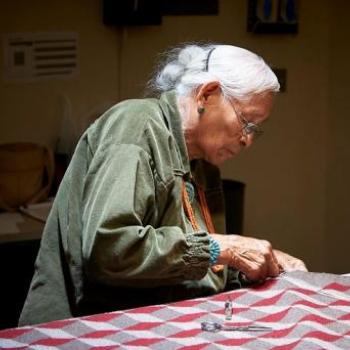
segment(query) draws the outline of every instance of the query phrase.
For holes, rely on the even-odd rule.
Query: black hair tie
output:
[[[208,72],[209,64],[209,60],[212,53],[215,49],[215,47],[211,49],[208,54],[206,59],[205,70],[207,72]]]

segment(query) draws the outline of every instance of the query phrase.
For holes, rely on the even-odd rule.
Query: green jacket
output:
[[[181,125],[181,119],[175,103],[175,93],[164,93],[160,99],[129,100],[118,104],[109,110],[88,129],[81,138],[60,187],[43,233],[40,250],[35,265],[35,272],[19,323],[20,325],[40,323],[52,320],[160,303],[212,294],[224,290],[227,278],[227,270],[214,274],[209,267],[209,251],[208,236],[196,199],[193,205],[202,231],[194,232],[184,212],[181,195],[182,180],[189,177],[191,169]],[[224,233],[223,202],[218,169],[206,163],[198,161],[193,165],[192,174],[206,189],[207,200],[218,232]]]

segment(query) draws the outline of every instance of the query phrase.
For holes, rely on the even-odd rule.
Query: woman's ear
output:
[[[202,104],[203,104],[212,96],[217,96],[222,93],[221,92],[221,86],[219,82],[217,81],[213,81],[202,85],[197,92],[196,97],[197,103]]]

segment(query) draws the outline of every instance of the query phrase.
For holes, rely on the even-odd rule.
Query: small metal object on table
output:
[[[260,331],[269,331],[274,330],[270,327],[256,325],[240,326],[228,326],[215,322],[201,322],[201,329],[205,331],[211,332],[228,331],[244,331],[248,332],[253,331],[251,332]]]

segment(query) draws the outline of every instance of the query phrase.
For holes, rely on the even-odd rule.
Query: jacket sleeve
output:
[[[165,183],[161,182],[154,169],[150,155],[137,145],[124,145],[110,146],[108,151],[97,151],[85,180],[85,185],[83,199],[83,228],[82,239],[84,267],[85,273],[89,280],[112,285],[143,287],[161,285],[167,285],[191,279],[197,280],[203,278],[208,271],[209,259],[209,244],[207,232],[189,233],[184,232],[177,226],[154,227],[148,223],[151,217],[163,215],[157,212],[157,193],[168,190]]]

